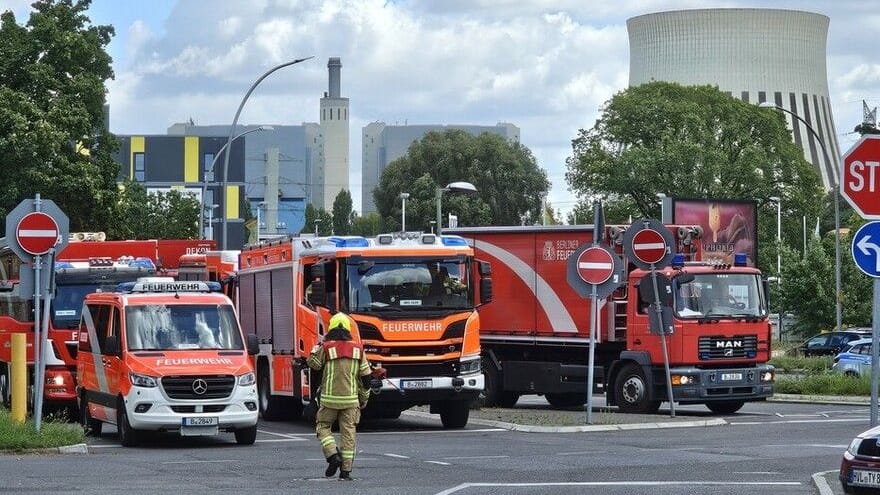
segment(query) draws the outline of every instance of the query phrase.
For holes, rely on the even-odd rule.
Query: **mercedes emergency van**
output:
[[[221,293],[219,284],[210,282],[176,282],[169,278],[150,278],[121,284],[112,292],[98,292],[86,296],[80,324],[77,355],[78,395],[81,423],[89,434],[99,435],[104,422],[116,425],[120,442],[126,447],[138,444],[142,432],[147,430],[177,432],[182,436],[217,435],[220,431],[233,432],[238,444],[254,444],[258,417],[256,381],[250,355],[258,353],[258,344],[254,336],[244,339],[231,301]]]

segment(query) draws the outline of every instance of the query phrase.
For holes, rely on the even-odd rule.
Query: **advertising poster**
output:
[[[702,244],[703,260],[718,260],[725,263],[734,263],[734,253],[746,253],[748,258],[748,266],[755,266],[757,247],[757,205],[755,201],[743,200],[726,200],[682,199],[674,198],[673,203],[673,223],[680,225],[699,225],[703,228]]]

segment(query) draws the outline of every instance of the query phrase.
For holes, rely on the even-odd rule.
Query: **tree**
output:
[[[332,217],[333,233],[337,235],[348,235],[351,230],[353,214],[353,202],[349,190],[343,189],[337,195],[333,202]]]
[[[113,77],[111,59],[105,50],[114,32],[112,26],[94,26],[84,14],[90,4],[89,0],[40,0],[35,2],[27,24],[21,27],[10,10],[0,15],[0,165],[3,171],[3,186],[0,190],[0,217],[4,216],[22,200],[40,193],[42,198],[54,200],[69,218],[71,231],[81,231],[107,225],[116,214],[118,164],[110,156],[117,143],[104,125],[105,81]]]
[[[377,213],[372,212],[364,216],[359,216],[355,215],[352,221],[351,234],[367,237],[372,237],[378,235],[381,231],[381,219]]]
[[[310,203],[306,205],[305,214],[305,222],[301,234],[315,233],[314,232],[316,221],[318,225],[318,234],[322,236],[331,235],[333,226],[331,214],[322,208],[317,209]]]
[[[775,236],[776,205],[768,200],[774,196],[782,198],[785,239],[799,239],[801,215],[815,218],[819,211],[822,195],[818,176],[812,165],[804,160],[802,151],[795,145],[781,113],[737,100],[711,86],[682,86],[674,83],[653,82],[624,90],[608,101],[593,129],[581,130],[573,141],[573,155],[568,158],[566,177],[571,189],[587,200],[597,197],[607,198],[608,222],[621,221],[613,216],[659,217],[660,209],[657,192],[676,197],[742,199],[757,199],[759,204],[759,245],[767,245]],[[770,260],[759,253],[759,266]],[[624,207],[616,211],[614,205]]]
[[[175,189],[165,193],[148,193],[141,183],[127,180],[119,189],[119,202],[116,206],[117,216],[105,227],[109,239],[192,239],[199,238],[198,221],[201,205],[195,197],[189,194],[182,194]],[[86,230],[98,230],[100,225],[86,225]]]
[[[398,195],[404,191],[410,194],[407,204],[407,229],[428,231],[436,215],[435,190],[452,182],[465,181],[474,184],[478,192],[472,196],[442,194],[442,212],[458,215],[460,225],[520,225],[522,215],[527,215],[531,224],[541,217],[541,200],[549,189],[549,183],[543,170],[539,168],[530,150],[518,143],[512,143],[495,134],[485,133],[475,136],[460,130],[449,130],[441,132],[430,132],[410,146],[406,154],[388,165],[373,193],[379,214],[387,228],[399,229],[401,225],[401,202]]]

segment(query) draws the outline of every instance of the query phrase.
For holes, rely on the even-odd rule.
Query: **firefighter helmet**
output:
[[[329,322],[329,329],[332,330],[336,328],[341,327],[345,330],[349,332],[351,331],[351,325],[349,317],[345,313],[339,312],[332,316]]]

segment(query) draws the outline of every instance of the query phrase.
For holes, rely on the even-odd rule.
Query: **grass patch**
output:
[[[11,413],[8,409],[0,406],[0,450],[25,451],[23,450],[55,447],[83,443],[84,439],[84,433],[80,425],[68,423],[65,415],[50,415],[42,419],[40,433],[35,432],[34,418],[30,418],[23,423],[13,421]]]
[[[870,376],[851,377],[838,374],[822,373],[820,374],[809,374],[799,378],[791,378],[781,377],[776,380],[774,389],[775,393],[791,394],[814,395],[870,396]]]
[[[833,357],[829,356],[810,357],[778,356],[771,359],[768,364],[775,366],[777,371],[788,372],[819,373],[823,373],[831,369],[833,362]]]

